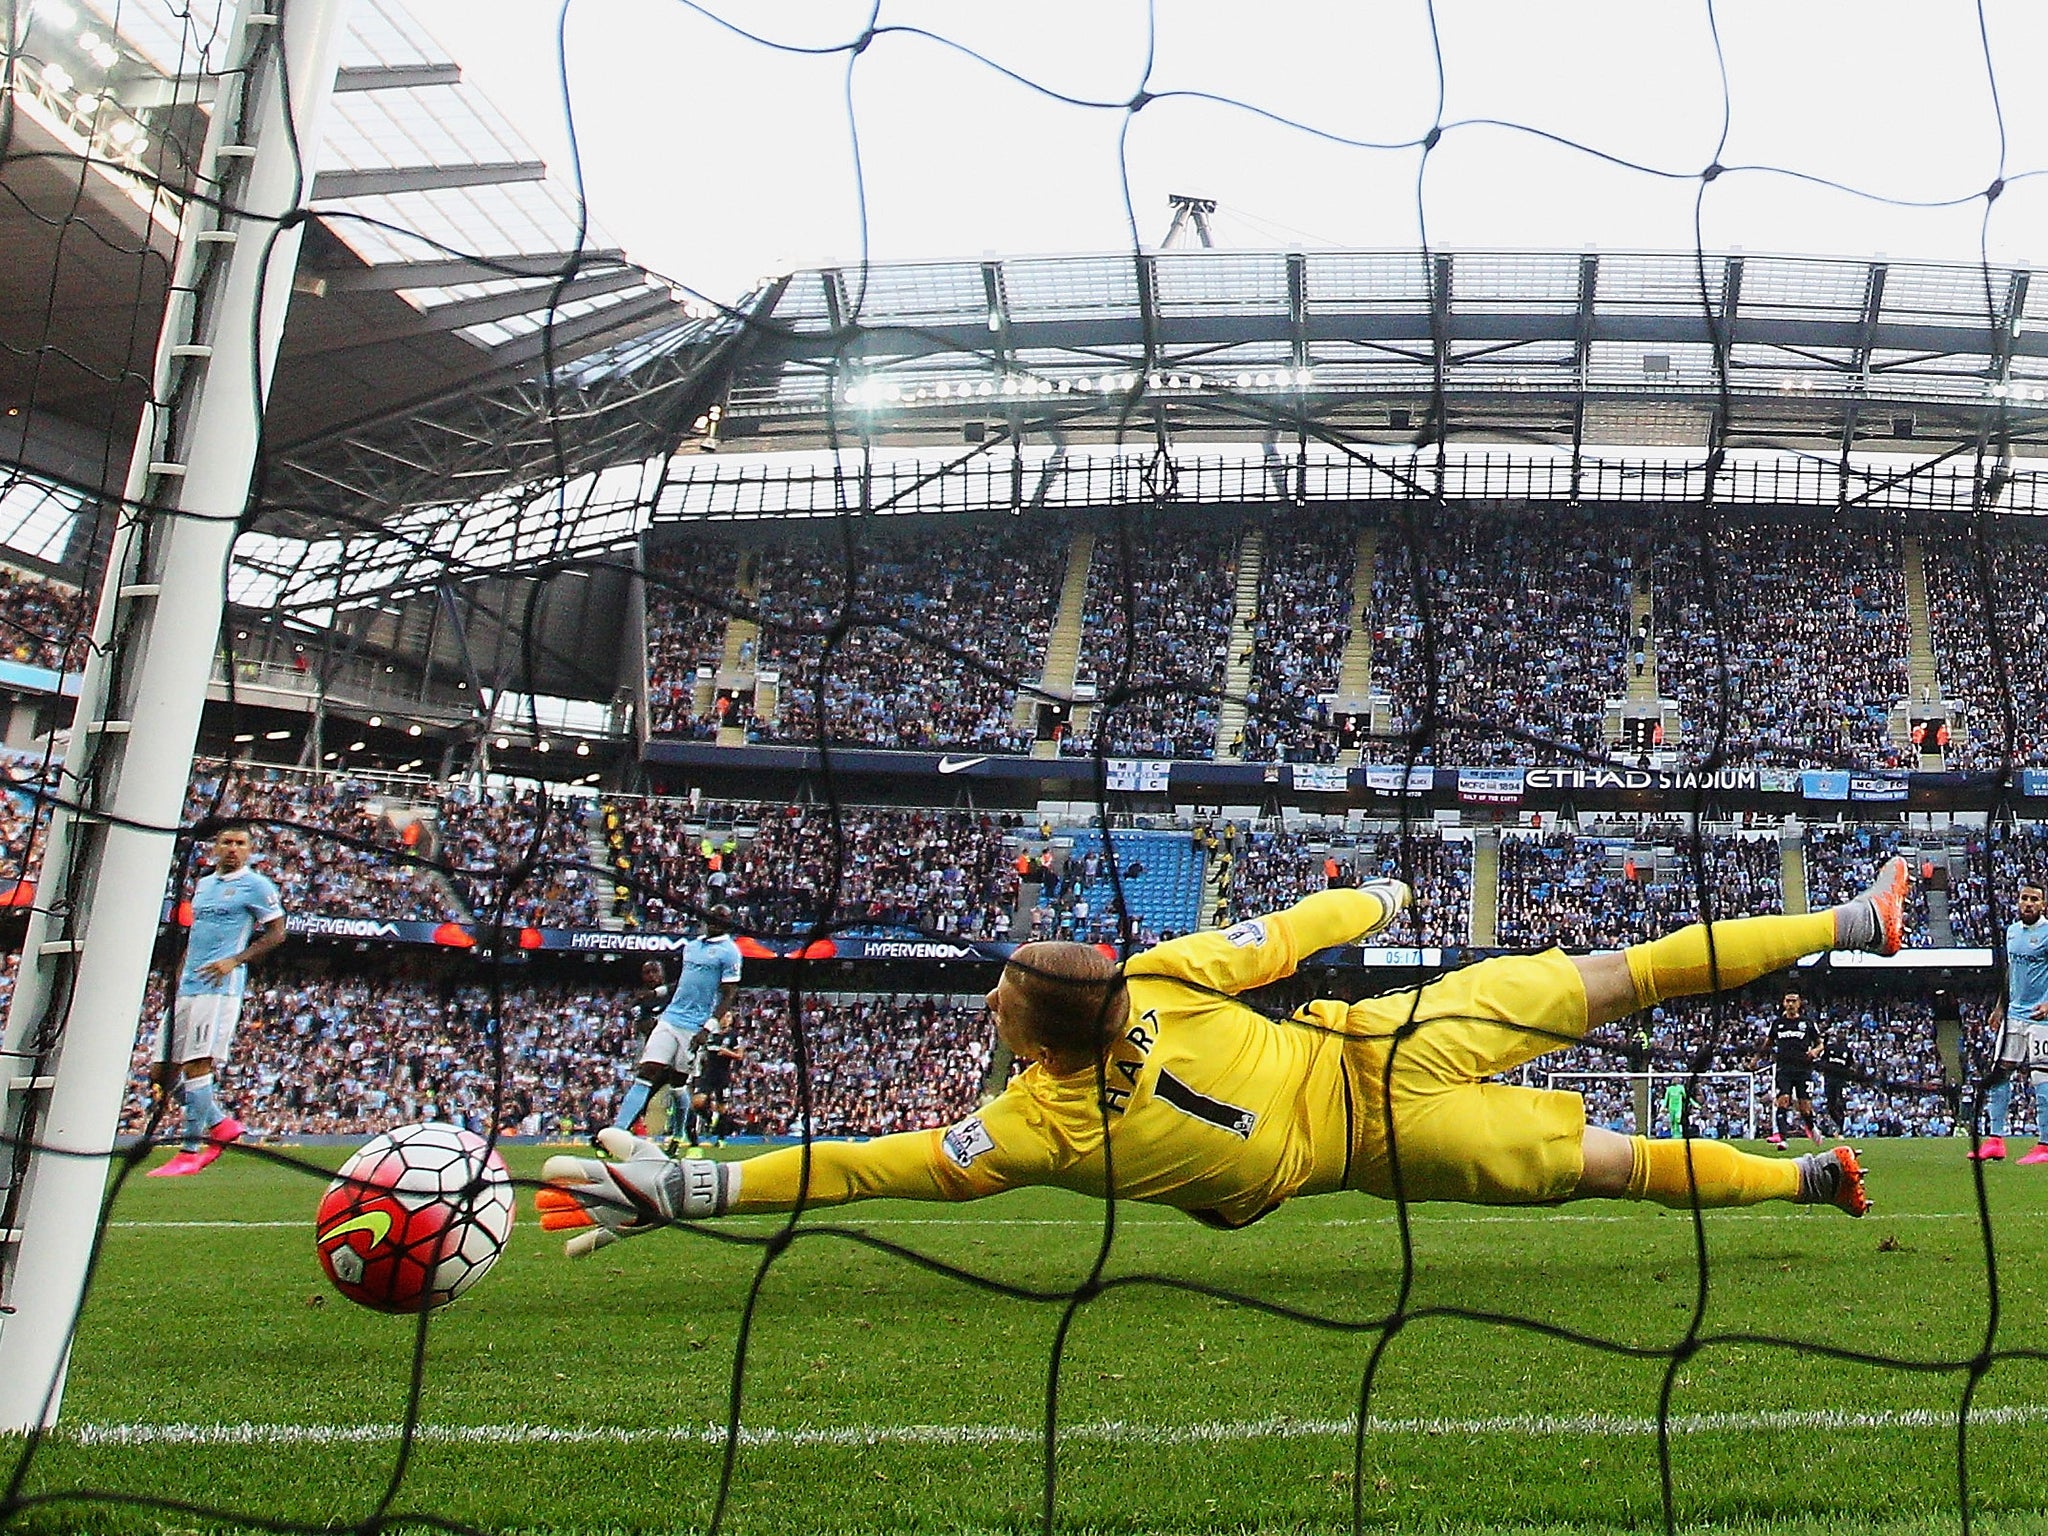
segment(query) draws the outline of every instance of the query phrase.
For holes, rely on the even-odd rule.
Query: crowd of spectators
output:
[[[5,903],[10,892],[23,883],[31,887],[39,877],[43,846],[49,820],[49,810],[39,807],[34,795],[13,789],[0,790],[0,903]]]
[[[1881,865],[1911,846],[1917,855],[1908,861],[1918,870],[1918,836],[1893,825],[1809,825],[1802,833],[1808,908],[1817,911],[1851,900],[1871,885]],[[1907,901],[1905,943],[1908,948],[1924,948],[1934,945],[1924,884],[1916,878]]]
[[[76,589],[13,569],[0,568],[0,657],[18,664],[58,672],[76,673],[82,670],[93,619],[91,598]]]
[[[1752,1074],[1748,1079],[1702,1079],[1692,1105],[1694,1134],[1724,1139],[1748,1136],[1753,1106],[1757,1136],[1769,1132],[1774,1080],[1765,1040],[1782,992],[1767,983],[1740,994],[1670,1001],[1597,1032],[1588,1043],[1541,1058],[1525,1072],[1529,1082],[1583,1093],[1590,1122],[1636,1134],[1633,1084],[1626,1080],[1588,1075],[1648,1070],[1656,1075],[1651,1134],[1671,1135],[1662,1097],[1663,1087],[1697,1067],[1706,1072]],[[1839,1032],[1847,1041],[1853,1073],[1845,1089],[1843,1137],[1950,1136],[1955,1126],[1955,1090],[1940,1058],[1932,1009],[1923,999],[1807,998],[1807,1012],[1831,1039]],[[1824,1110],[1824,1081],[1816,1068],[1811,1087],[1817,1111]]]
[[[1033,941],[1056,939],[1144,948],[1176,936],[1197,924],[1202,860],[1187,834],[1127,831],[1113,835],[1106,849],[1098,833],[1078,833],[1069,849],[1047,842],[1024,856],[1023,880],[1037,883],[1038,893],[1029,916],[1028,938]],[[1112,858],[1118,878],[1112,877]]]
[[[879,1135],[945,1124],[966,1115],[980,1102],[995,1044],[981,995],[802,994],[804,1050],[809,1063],[809,1131],[818,1136]],[[727,1104],[734,1121],[763,1135],[799,1135],[805,1126],[788,993],[760,991],[744,995],[735,1009],[733,1042],[747,1058],[735,1066]]]
[[[719,721],[708,710],[701,712],[696,707],[697,669],[719,667],[730,611],[740,611],[739,556],[733,548],[697,538],[650,545],[646,556],[645,623],[648,722],[651,734],[694,738],[715,734]]]
[[[1374,687],[1390,699],[1394,732],[1414,731],[1432,711],[1423,640],[1424,595],[1435,639],[1434,762],[1500,765],[1605,755],[1605,709],[1654,658],[1660,692],[1678,703],[1679,740],[1660,744],[1697,760],[1717,746],[1728,759],[1801,767],[1910,768],[1915,749],[1893,741],[1893,707],[1906,696],[1909,640],[1901,535],[1892,530],[1720,521],[1705,547],[1664,527],[1551,509],[1538,516],[1469,510],[1420,525],[1388,524],[1379,537],[1369,614],[1352,613],[1354,528],[1347,519],[1271,520],[1256,616],[1237,626],[1233,580],[1239,523],[1140,513],[1098,536],[1088,578],[1079,679],[1109,692],[1120,676],[1131,602],[1134,696],[1100,717],[1112,754],[1203,758],[1213,753],[1217,698],[1232,654],[1249,661],[1248,715],[1235,749],[1248,760],[1332,761],[1338,750],[1326,708],[1353,625],[1372,625]],[[1018,688],[1042,674],[1071,525],[1043,518],[868,520],[848,543],[838,530],[806,531],[770,550],[696,538],[651,547],[646,618],[649,721],[656,734],[704,738],[731,724],[766,742],[816,740],[822,665],[824,735],[844,744],[992,751],[1028,751],[1032,731],[1016,723]],[[2004,730],[1990,635],[1972,552],[1960,539],[1925,538],[1931,633],[1942,687],[1965,713],[1947,748],[1951,767],[1986,768],[2002,760]],[[2011,639],[2007,661],[2017,725],[2016,762],[2048,764],[2048,693],[2017,640],[2048,627],[2048,543],[2003,533],[1991,542],[1997,633]],[[756,719],[747,700],[699,709],[698,670],[721,662],[728,611],[758,613],[763,629],[739,665],[780,671],[776,702]],[[0,615],[40,634],[76,598],[30,577],[0,583]],[[1093,730],[1070,734],[1065,751],[1093,751]],[[1648,624],[1636,629],[1631,604],[1648,597]],[[826,635],[849,619],[826,665]],[[742,597],[742,563],[759,587]]]
[[[616,799],[605,801],[605,815],[618,829],[633,887],[633,925],[657,929],[689,924],[691,914],[724,903],[744,930],[759,934],[798,934],[825,918],[842,928],[865,932],[912,931],[974,938],[1007,937],[1017,903],[1018,879],[1006,828],[990,813],[936,808],[842,807],[836,817],[827,805],[693,804],[688,801]],[[828,914],[821,910],[836,887],[836,898]]]
[[[1699,851],[1712,896],[1711,904],[1700,901],[1689,834],[1680,826],[1505,833],[1500,840],[1496,933],[1500,945],[1521,950],[1553,945],[1579,951],[1613,949],[1648,940],[1704,917],[1709,904],[1715,920],[1782,911],[1782,850],[1777,835],[1701,834]]]
[[[1214,752],[1217,716],[1235,611],[1234,566],[1241,529],[1209,519],[1197,523],[1134,512],[1128,520],[1128,562],[1123,538],[1113,530],[1099,535],[1089,567],[1077,680],[1094,684],[1100,696],[1088,728],[1065,737],[1062,751],[1086,756],[1100,749],[1114,756],[1206,758]],[[1111,701],[1119,687],[1128,687],[1128,696]]]
[[[1901,544],[1898,534],[1835,527],[1819,538],[1811,527],[1721,523],[1706,551],[1684,539],[1662,543],[1655,556],[1657,665],[1660,691],[1678,703],[1684,752],[1695,761],[1717,750],[1732,761],[1786,766],[1876,768],[1917,766],[1912,750],[1892,743],[1893,707],[1907,695],[1909,638]],[[1722,718],[1722,683],[1726,682],[1726,719]]]
[[[1273,530],[1267,534],[1257,611],[1248,634],[1240,632],[1232,641],[1251,668],[1246,717],[1237,749],[1242,760],[1335,762],[1338,744],[1323,695],[1334,693],[1351,632],[1356,532],[1347,520]]]
[[[813,742],[819,738],[820,680],[824,737],[833,742],[883,747],[1020,752],[1029,750],[1034,730],[1015,724],[1019,685],[1038,681],[1058,605],[1066,540],[1042,522],[1006,520],[907,520],[857,534],[852,550],[835,532],[793,539],[759,555],[760,666],[781,673],[775,717],[755,720],[751,734],[761,741]],[[828,648],[829,633],[844,621],[850,624]],[[857,572],[849,603],[848,570]]]
[[[189,824],[209,815],[248,817],[254,838],[253,866],[276,883],[288,914],[362,916],[438,922],[464,916],[451,887],[431,865],[431,846],[416,805],[425,790],[386,786],[348,776],[244,767],[227,774],[222,764],[201,762],[189,784],[185,812]],[[193,849],[194,870],[204,863],[204,849]]]
[[[438,791],[433,800],[436,857],[447,867],[452,885],[470,913],[487,919],[503,908],[506,922],[535,926],[593,928],[611,905],[609,890],[590,872],[589,819],[596,803],[586,797],[551,795],[538,788],[487,794],[456,786]],[[527,871],[515,886],[509,883],[524,865]]]
[[[1987,537],[1996,626],[1988,624],[1973,541],[1929,537],[1923,543],[1930,630],[1939,679],[1946,698],[1963,706],[1966,731],[1952,731],[1946,755],[1949,768],[1983,771],[1999,768],[2008,754],[2017,766],[2048,766],[2048,685],[2039,662],[2038,637],[2048,632],[2048,547],[2035,538]],[[1998,656],[1994,654],[1993,640],[1998,640],[2016,735],[2008,744]]]
[[[2041,884],[2048,881],[2048,823],[1998,823],[1987,830],[1975,828],[1951,832],[1949,840],[1950,913],[1955,942],[1961,946],[1990,947],[2016,917],[2016,895],[2022,883]]]
[[[1648,546],[1644,535],[1574,512],[1546,510],[1537,516],[1461,515],[1454,525],[1386,529],[1379,536],[1372,589],[1373,685],[1391,699],[1394,730],[1405,735],[1422,727],[1433,700],[1438,728],[1430,756],[1443,764],[1546,764],[1604,754],[1605,707],[1625,688],[1624,657],[1632,581]],[[1415,572],[1419,564],[1434,637],[1434,680],[1426,663],[1423,615]]]
[[[233,1056],[220,1070],[222,1100],[266,1136],[365,1135],[426,1119],[448,1120],[475,1129],[574,1140],[609,1122],[644,1029],[634,1015],[631,991],[617,984],[524,980],[505,987],[495,1017],[487,988],[403,974],[332,974],[289,963],[268,965],[251,984]],[[978,997],[808,994],[803,995],[813,1131],[820,1135],[879,1134],[943,1123],[973,1108],[987,1073],[993,1044]],[[745,988],[735,1004],[733,1042],[748,1058],[735,1069],[726,1104],[736,1132],[793,1135],[799,1124],[798,1079],[786,992]],[[160,980],[153,983],[133,1061],[122,1129],[142,1131],[150,1114],[149,1065],[164,1001]],[[175,1107],[157,1130],[166,1139],[179,1130]]]
[[[1401,832],[1253,828],[1234,835],[1215,857],[1219,925],[1283,908],[1316,891],[1384,878],[1405,880],[1415,892],[1414,906],[1368,942],[1375,946],[1457,946],[1470,942],[1472,887],[1471,843],[1442,837],[1432,825]]]

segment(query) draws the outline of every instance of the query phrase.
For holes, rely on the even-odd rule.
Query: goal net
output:
[[[1677,1529],[1736,1521],[2038,1518],[2043,1337],[2009,1289],[2048,1249],[1939,1134],[1989,1129],[2016,903],[2048,864],[2048,712],[2034,655],[2048,580],[2048,292],[2025,259],[2048,187],[2048,127],[2021,84],[2045,40],[2031,6],[1856,13],[1418,5],[1351,14],[1136,7],[1055,13],[562,8],[558,26],[356,0],[325,134],[290,145],[288,211],[253,219],[230,192],[259,153],[217,117],[290,6],[36,0],[10,7],[0,172],[16,302],[0,307],[0,685],[6,692],[0,905],[18,997],[1,1062],[0,1306],[21,1305],[28,1193],[70,1181],[84,1300],[48,1332],[0,1506],[23,1529],[770,1528],[1429,1528],[1443,1520]],[[980,997],[1018,941],[1064,937],[1130,958],[1195,929],[1230,932],[1313,891],[1400,878],[1417,905],[1371,943],[1324,952],[1239,1004],[1286,1038],[1319,1028],[1306,1004],[1363,998],[1505,954],[1610,951],[1683,926],[1846,902],[1896,855],[1916,871],[1903,959],[1814,977],[1914,1226],[1785,1221],[1760,1294],[1755,1230],[1696,1209],[1643,1226],[1659,1265],[1602,1261],[1578,1219],[1332,1194],[1226,1238],[1123,1195],[824,1211],[666,1232],[572,1271],[530,1231],[462,1305],[396,1333],[312,1293],[305,1228],[339,1140],[412,1117],[465,1120],[539,1173],[526,1139],[579,1140],[620,1110],[656,1006],[636,973],[714,918],[733,925],[748,971],[706,1134],[819,1143],[966,1125],[1008,1078]],[[167,1069],[201,847],[225,819],[254,825],[295,946],[253,972],[248,1035],[218,1087],[281,1132],[179,1187],[148,1184],[208,1101]],[[1555,1071],[1599,1123],[1668,1135],[1667,1089],[1717,1138],[1754,1137],[1763,1083],[1731,1070],[1773,997],[1691,1003],[1649,1048],[1606,1025],[1585,1046],[1648,1071]],[[248,485],[194,503],[188,385],[268,322],[276,349],[237,364]],[[193,662],[174,764],[124,772],[144,728],[148,654]],[[245,247],[305,238],[291,271],[229,293],[202,281]],[[431,35],[445,21],[513,91],[455,121],[467,62]],[[1182,1091],[1180,1110],[1229,1138],[1232,1105]],[[164,576],[165,546],[198,529],[220,545]],[[82,1059],[106,1114],[61,1114]],[[127,969],[81,989],[108,945]]]

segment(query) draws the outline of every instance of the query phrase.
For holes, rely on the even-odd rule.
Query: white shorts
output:
[[[656,1024],[650,1033],[640,1058],[640,1065],[654,1063],[682,1076],[690,1076],[695,1071],[696,1045],[702,1031],[685,1032],[665,1022]]]
[[[2038,1090],[2048,1087],[2048,1023],[2030,1022],[2026,1028],[2026,1065],[2030,1069],[2033,1086]]]
[[[242,1000],[240,996],[225,994],[178,995],[173,1005],[170,1062],[179,1065],[197,1059],[211,1058],[217,1063],[227,1060],[238,1023]]]

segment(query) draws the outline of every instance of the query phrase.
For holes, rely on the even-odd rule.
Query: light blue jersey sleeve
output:
[[[246,968],[238,968],[223,979],[204,975],[201,968],[213,961],[236,955],[247,947],[257,928],[285,915],[275,885],[265,876],[246,868],[230,878],[210,873],[196,884],[192,901],[192,923],[179,988],[180,995],[242,995],[246,981]]]
[[[673,994],[662,1016],[662,1022],[689,1035],[701,1031],[714,1015],[721,986],[741,980],[742,958],[736,942],[727,934],[714,939],[692,939],[687,942],[681,955],[681,968]]]

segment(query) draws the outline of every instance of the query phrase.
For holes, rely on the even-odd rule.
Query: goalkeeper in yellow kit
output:
[[[538,1198],[543,1228],[570,1232],[571,1256],[677,1221],[886,1197],[960,1202],[1031,1184],[1170,1205],[1217,1226],[1244,1227],[1292,1197],[1353,1188],[1388,1198],[1516,1206],[1604,1196],[1707,1209],[1782,1200],[1867,1211],[1861,1166],[1846,1146],[1790,1160],[1752,1155],[1722,1142],[1631,1137],[1586,1124],[1580,1095],[1488,1080],[1663,999],[1736,988],[1824,949],[1894,952],[1901,946],[1907,866],[1894,858],[1863,897],[1820,913],[1745,918],[1691,927],[1623,951],[1571,957],[1557,950],[1487,960],[1413,989],[1355,1003],[1316,1000],[1275,1022],[1236,996],[1289,975],[1306,956],[1383,930],[1410,900],[1396,880],[1314,894],[1284,912],[1163,943],[1118,965],[1090,945],[1052,941],[1019,947],[986,1000],[1000,1040],[1029,1065],[986,1107],[951,1126],[808,1149],[785,1148],[742,1162],[674,1162],[623,1132],[599,1133],[610,1160],[550,1158]]]

